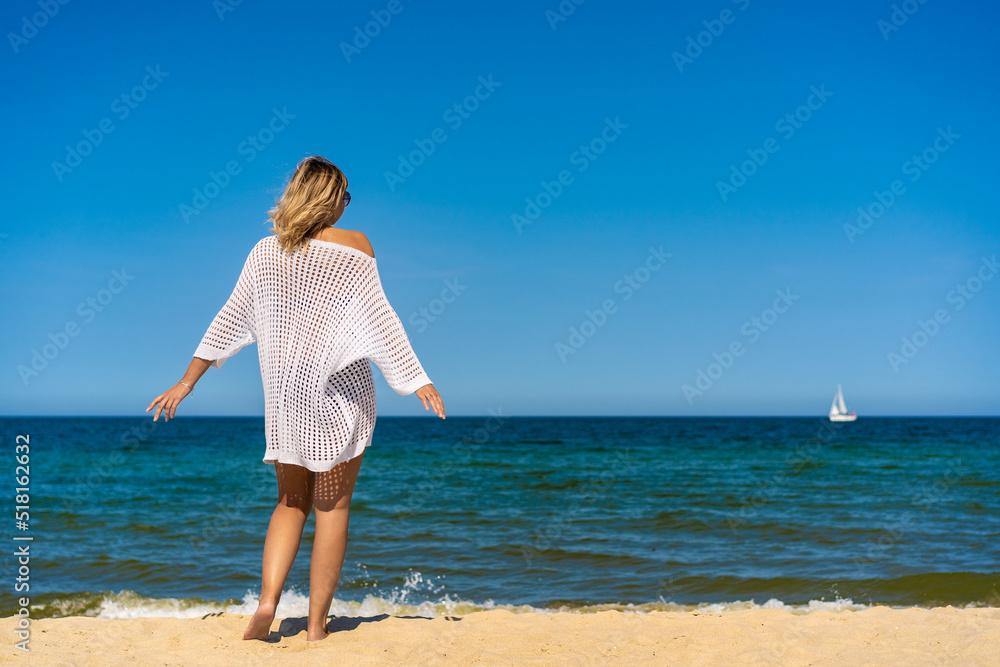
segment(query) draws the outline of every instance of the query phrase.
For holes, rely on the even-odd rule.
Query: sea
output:
[[[496,410],[479,417],[379,417],[353,495],[346,560],[331,612],[338,616],[443,616],[493,609],[542,613],[617,610],[632,612],[780,608],[803,614],[816,610],[859,610],[871,607],[1000,607],[1000,418],[861,418],[849,424],[814,418],[515,417]],[[262,462],[265,446],[263,417],[179,417],[168,422],[144,417],[3,417],[5,483],[0,616],[10,616],[27,603],[32,617],[192,617],[217,612],[252,614],[260,588],[262,546],[277,497],[273,466]],[[310,517],[278,610],[278,617],[306,616],[313,521]]]

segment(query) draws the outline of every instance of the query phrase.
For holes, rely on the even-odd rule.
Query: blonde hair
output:
[[[309,238],[328,225],[331,218],[341,204],[348,185],[348,180],[341,170],[322,156],[315,155],[304,158],[299,162],[282,195],[268,214],[274,225],[269,231],[276,235],[279,245],[286,251],[290,253],[302,248],[307,251]]]

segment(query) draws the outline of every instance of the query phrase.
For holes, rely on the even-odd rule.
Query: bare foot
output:
[[[254,639],[266,641],[269,639],[270,631],[270,627],[274,619],[275,611],[273,608],[268,608],[258,607],[258,609],[252,617],[243,637],[244,640],[250,640]]]
[[[307,636],[306,641],[309,642],[320,641],[324,639],[331,634],[325,625],[320,631],[307,630]]]

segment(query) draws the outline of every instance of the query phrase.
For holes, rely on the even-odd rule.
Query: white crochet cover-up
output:
[[[308,253],[304,247],[290,254],[281,249],[274,234],[260,240],[249,253],[231,297],[215,317],[194,354],[217,368],[248,344],[257,343],[265,401],[266,452],[263,461],[297,464],[319,473],[360,455],[371,443],[376,417],[375,385],[369,360],[374,361],[391,387],[404,396],[431,382],[414,353],[400,320],[384,294],[375,259],[363,251],[339,243],[314,239],[308,240]]]

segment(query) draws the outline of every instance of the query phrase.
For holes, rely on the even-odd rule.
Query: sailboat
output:
[[[829,413],[829,419],[833,422],[849,422],[854,421],[858,418],[855,412],[847,412],[841,387],[838,383],[838,388]]]

